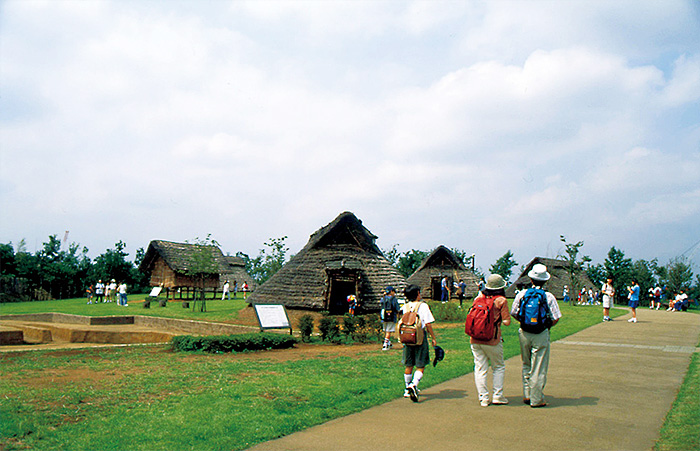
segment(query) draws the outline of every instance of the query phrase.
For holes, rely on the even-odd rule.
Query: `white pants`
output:
[[[489,401],[489,393],[487,381],[487,377],[489,366],[492,366],[493,376],[493,400],[499,401],[504,399],[503,393],[503,389],[505,373],[505,364],[503,356],[503,346],[501,342],[496,345],[472,344],[471,348],[474,358],[474,374],[475,382],[479,397],[479,401]]]

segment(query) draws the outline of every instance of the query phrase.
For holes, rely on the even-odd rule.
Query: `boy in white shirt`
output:
[[[423,376],[425,368],[429,362],[429,347],[427,337],[430,336],[434,348],[437,344],[436,337],[432,327],[432,324],[435,320],[427,303],[421,301],[422,299],[419,286],[410,283],[404,290],[404,294],[408,302],[403,306],[401,312],[403,314],[412,311],[416,311],[421,322],[422,327],[425,331],[422,344],[418,345],[408,345],[404,344],[402,361],[405,367],[404,375],[405,389],[404,397],[410,397],[413,402],[418,402],[418,385]],[[414,373],[414,366],[416,369]]]

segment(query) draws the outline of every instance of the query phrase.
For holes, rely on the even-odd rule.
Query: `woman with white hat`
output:
[[[479,398],[480,405],[486,408],[489,404],[500,405],[508,404],[508,399],[504,397],[503,390],[505,371],[505,364],[503,356],[503,342],[500,324],[507,326],[512,322],[505,296],[505,289],[506,283],[502,276],[494,274],[488,277],[483,291],[475,298],[472,308],[481,304],[493,308],[495,332],[490,339],[483,340],[470,336],[471,349],[474,357],[474,376]],[[493,397],[490,401],[487,380],[489,365],[492,369],[493,377]]]

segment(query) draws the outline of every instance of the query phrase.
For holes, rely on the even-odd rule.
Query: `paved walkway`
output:
[[[601,323],[552,344],[550,365],[545,393],[549,407],[533,409],[521,403],[520,356],[506,361],[505,393],[512,403],[506,406],[479,407],[472,373],[421,391],[420,404],[403,398],[278,439],[257,445],[253,450],[451,450],[650,450],[658,438],[660,429],[687,371],[690,358],[700,339],[700,315],[638,309],[638,324],[627,323],[630,313],[609,323]]]

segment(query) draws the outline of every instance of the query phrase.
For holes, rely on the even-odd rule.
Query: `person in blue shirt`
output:
[[[640,292],[640,288],[636,280],[633,280],[631,286],[627,287],[629,292],[628,300],[628,304],[631,309],[632,313],[632,318],[629,319],[628,322],[637,323],[636,310],[639,304]]]

